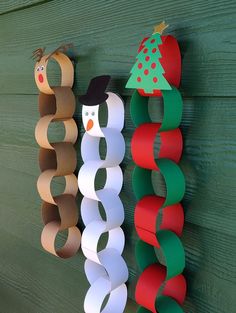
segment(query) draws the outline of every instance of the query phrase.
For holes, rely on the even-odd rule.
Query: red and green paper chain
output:
[[[179,126],[181,121],[183,104],[181,95],[177,88],[179,86],[181,69],[181,59],[177,41],[171,36],[160,36],[165,26],[164,22],[158,26],[159,32],[155,32],[150,38],[146,38],[141,44],[136,62],[131,71],[132,74],[127,84],[127,88],[135,88],[131,101],[131,117],[136,129],[131,140],[131,150],[133,159],[136,165],[133,174],[132,180],[134,193],[138,201],[135,208],[135,227],[140,239],[137,243],[136,250],[137,263],[142,271],[136,286],[135,297],[139,306],[138,313],[152,312],[167,313],[178,313],[183,312],[182,306],[186,293],[186,281],[182,273],[185,266],[185,255],[183,246],[180,239],[184,222],[184,212],[180,202],[185,194],[185,181],[183,173],[177,164],[181,157],[183,145],[181,132]],[[162,123],[153,123],[148,112],[148,104],[149,96],[163,97],[164,114]],[[155,193],[152,181],[152,171],[158,171],[163,177],[166,187],[166,197],[161,197]],[[154,150],[154,142],[157,136],[160,136],[160,146],[157,154]]]

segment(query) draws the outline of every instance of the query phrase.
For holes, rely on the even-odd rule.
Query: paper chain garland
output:
[[[84,104],[82,109],[83,123],[86,130],[81,143],[81,154],[84,163],[79,171],[78,180],[78,184],[81,192],[84,196],[81,205],[81,213],[83,221],[86,227],[82,235],[81,247],[84,254],[87,259],[85,263],[85,272],[91,286],[88,291],[84,303],[84,309],[86,313],[97,313],[101,312],[106,313],[120,313],[124,311],[127,299],[127,289],[125,283],[128,278],[128,272],[126,264],[121,255],[123,251],[125,242],[124,234],[120,226],[123,222],[124,218],[124,209],[121,201],[119,195],[123,182],[123,175],[119,165],[123,159],[125,151],[125,144],[124,139],[121,133],[124,123],[124,107],[122,99],[117,95],[111,92],[104,92],[110,78],[109,76],[100,76],[91,80],[86,96],[80,97],[80,102]],[[100,127],[98,114],[100,104],[105,101],[108,109],[108,118],[107,127]],[[103,189],[96,190],[95,185],[95,179],[97,174],[100,169],[105,169],[106,173],[106,182]],[[102,160],[99,153],[99,145],[101,137],[105,139],[107,148],[106,157]],[[98,244],[101,236],[107,232],[108,238],[105,248],[100,251]],[[103,219],[99,211],[99,204],[102,205],[106,214],[106,220]],[[103,302],[107,295],[110,295],[106,306],[102,309]]]
[[[171,36],[160,37],[161,31],[145,39],[140,46],[136,64],[131,71],[132,75],[126,87],[137,88],[131,99],[131,117],[136,128],[131,143],[131,150],[133,159],[136,164],[133,174],[133,187],[135,195],[138,201],[135,208],[135,228],[140,238],[136,247],[136,257],[142,273],[137,282],[135,294],[136,301],[140,305],[138,313],[154,312],[165,313],[178,313],[183,312],[181,306],[186,296],[186,282],[182,272],[185,266],[185,256],[183,247],[179,237],[182,232],[184,220],[183,208],[180,203],[184,195],[185,189],[185,180],[181,170],[177,164],[181,158],[182,148],[182,136],[178,127],[180,123],[182,114],[182,98],[177,88],[180,82],[181,66],[180,54],[177,41]],[[162,96],[164,107],[164,115],[162,123],[153,123],[148,112],[148,100],[150,96]],[[155,193],[152,182],[152,171],[159,171],[163,178],[166,186],[166,198],[160,197]],[[145,77],[145,68],[155,59],[156,65],[148,78],[142,79],[141,67]],[[154,151],[154,143],[156,136],[160,136],[160,145],[157,156]],[[160,60],[156,60],[156,51],[162,51]],[[146,60],[146,64],[139,65],[140,60]],[[163,22],[158,29],[165,28]],[[151,77],[159,77],[155,81]],[[175,72],[170,71],[175,67]]]
[[[138,312],[181,313],[186,293],[186,281],[182,274],[185,264],[185,256],[183,247],[179,237],[182,232],[184,221],[183,209],[180,203],[185,193],[185,180],[181,170],[177,164],[181,157],[183,145],[181,132],[178,127],[181,121],[182,109],[182,99],[178,89],[181,71],[181,58],[177,41],[171,36],[161,36],[162,31],[166,26],[162,23],[150,38],[145,38],[140,46],[137,61],[131,71],[132,74],[127,84],[127,88],[136,88],[131,100],[131,117],[136,128],[131,143],[131,152],[136,166],[133,173],[133,190],[138,201],[135,208],[135,227],[140,238],[136,247],[136,257],[142,273],[138,280],[135,293],[136,302],[140,305]],[[120,313],[124,311],[127,299],[127,288],[125,284],[128,278],[127,265],[122,257],[125,241],[124,234],[121,228],[124,218],[124,208],[119,196],[123,181],[123,175],[119,165],[123,159],[125,151],[125,144],[121,131],[124,125],[124,106],[120,97],[110,92],[104,93],[109,80],[107,76],[93,78],[86,94],[80,99],[83,104],[83,123],[86,129],[81,146],[83,163],[78,176],[79,187],[84,197],[81,204],[81,213],[85,227],[81,243],[83,252],[87,259],[85,263],[85,272],[91,286],[88,291],[84,303],[85,313]],[[73,66],[68,56],[58,51],[46,56],[42,54],[35,66],[35,81],[40,91],[39,98],[39,110],[41,118],[35,128],[35,137],[40,146],[39,163],[42,172],[37,183],[38,192],[43,201],[42,210],[43,220],[45,224],[41,238],[42,245],[48,252],[63,258],[68,258],[76,253],[80,245],[81,234],[77,227],[78,215],[75,198],[77,191],[77,181],[73,173],[76,167],[76,156],[74,146],[78,131],[73,116],[75,108],[75,99],[71,89],[74,77]],[[164,115],[162,123],[152,123],[148,110],[148,96],[163,97]],[[46,70],[48,62],[52,57],[61,67],[61,87],[51,87],[48,82]],[[50,122],[64,122],[65,134],[63,142],[50,142],[47,135]],[[159,171],[163,177],[166,187],[166,197],[160,197],[155,193],[152,183],[152,171]],[[66,184],[63,194],[56,196],[52,195],[50,187],[53,177],[64,176]],[[99,127],[99,107],[105,100],[108,108],[108,120],[107,127]],[[96,191],[95,182],[96,174],[103,168],[106,172],[106,180],[104,188]],[[55,243],[57,233],[68,228],[68,237],[64,246],[56,250]],[[101,159],[99,151],[100,138],[106,138],[107,151],[105,159]],[[108,239],[104,249],[99,248],[101,236],[108,233]],[[153,152],[156,135],[160,136],[160,147],[158,153]],[[106,216],[106,220],[101,216],[99,206],[103,206]],[[103,302],[109,294],[108,301],[103,309]]]
[[[39,111],[41,117],[36,126],[35,133],[36,140],[40,147],[39,161],[40,168],[42,172],[38,179],[37,186],[40,197],[43,201],[42,208],[42,215],[45,226],[41,236],[41,243],[45,250],[61,258],[67,258],[72,256],[76,253],[80,246],[81,234],[76,225],[78,221],[78,211],[75,198],[78,190],[77,181],[76,177],[73,173],[76,167],[76,153],[73,145],[76,141],[78,132],[76,124],[73,118],[75,107],[75,98],[71,88],[73,84],[74,74],[73,66],[69,58],[63,53],[57,51],[49,55],[41,55],[36,64],[34,72],[36,84],[40,91],[39,96]],[[61,86],[55,87],[50,87],[47,77],[47,66],[48,62],[52,57],[59,65],[61,69]],[[65,136],[63,142],[55,142],[51,143],[48,138],[48,130],[50,123],[63,122],[65,129]],[[64,176],[66,185],[63,194],[56,196],[52,195],[50,187],[53,177]],[[55,244],[56,237],[59,232],[64,230],[68,230],[68,236],[65,244],[61,249],[56,249]]]

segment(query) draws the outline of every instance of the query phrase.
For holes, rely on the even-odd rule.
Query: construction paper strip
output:
[[[55,199],[51,192],[51,183],[53,179],[53,178],[58,175],[55,175],[56,171],[54,170],[47,170],[43,172],[42,172],[38,179],[37,184],[37,186],[38,192],[42,200],[52,204],[56,204]],[[72,195],[76,198],[77,191],[78,189],[76,176],[73,174],[68,175],[64,176],[65,182],[65,188],[63,194],[67,194]]]
[[[47,76],[47,66],[50,59],[54,59],[58,64],[60,66],[61,72],[61,87],[70,87],[70,89],[73,85],[74,79],[74,68],[72,63],[68,56],[60,52],[54,52],[56,53],[45,55],[43,55],[39,61],[40,62],[36,62],[34,71],[35,81],[38,88],[42,93],[50,95],[50,94],[54,94],[53,88],[50,87]]]
[[[94,284],[92,284],[87,293],[84,304],[84,309],[86,313],[111,313],[109,312],[117,313],[124,312],[125,307],[127,300],[127,288],[125,284],[123,284],[111,291],[111,285],[108,279],[103,277],[99,277]],[[102,305],[105,299],[109,294],[109,298],[105,307],[102,311]]]
[[[164,108],[164,112],[163,119],[161,123],[160,131],[166,131],[174,129],[179,127],[181,121],[183,104],[182,98],[180,92],[174,87],[172,87],[172,90],[162,91],[163,104]],[[153,122],[152,121],[148,111],[148,97],[143,97],[135,90],[132,96],[130,106],[130,110],[131,118],[135,126],[138,127],[140,124]]]
[[[161,298],[160,296],[156,305],[156,308],[159,313],[184,313],[184,312],[180,305],[173,299],[171,297],[161,296]]]
[[[177,275],[178,275],[182,272],[185,265],[185,261],[184,250],[181,242],[178,236],[172,232],[168,230],[162,230],[158,233],[160,245],[160,249],[165,261],[166,269],[166,278],[168,279],[172,278]],[[158,262],[158,258],[156,253],[159,249],[156,248],[143,241],[139,240],[136,246],[136,255],[138,264],[142,270],[143,270],[152,264],[156,264]],[[145,258],[143,258],[144,252],[145,254]],[[173,259],[173,254],[175,256]]]
[[[184,214],[182,206],[180,203],[178,203],[162,208],[165,201],[165,198],[153,195],[155,196],[144,196],[141,200],[137,202],[135,209],[134,223],[135,223],[136,230],[140,238],[151,245],[160,248],[160,244],[158,240],[158,236],[157,234],[159,230],[166,229],[176,233],[176,235],[180,236],[182,232],[184,221]]]
[[[80,101],[84,104],[82,109],[83,123],[86,131],[83,137],[81,145],[81,153],[84,163],[80,169],[78,176],[78,182],[79,188],[84,197],[81,203],[81,213],[85,228],[82,236],[81,245],[82,250],[86,258],[85,267],[85,272],[88,280],[91,285],[86,295],[84,303],[84,311],[87,313],[107,313],[111,312],[116,313],[120,313],[124,311],[125,306],[127,299],[127,289],[124,283],[128,280],[128,270],[125,262],[121,255],[123,251],[125,243],[125,239],[123,231],[120,226],[122,225],[124,218],[124,210],[123,205],[119,197],[123,182],[123,175],[119,164],[123,161],[125,150],[125,144],[124,139],[121,133],[124,123],[124,105],[122,99],[117,95],[110,92],[105,93],[105,89],[110,79],[106,76],[92,78],[86,94],[80,97]],[[101,105],[107,105],[108,116],[107,127],[101,127],[99,120],[99,109]],[[98,189],[95,184],[96,177],[101,169],[106,170],[106,179],[103,189]],[[101,138],[105,138],[107,151],[105,158],[101,158],[99,151],[99,147]],[[107,241],[101,248],[99,243],[101,238],[107,233]],[[103,206],[105,216],[101,216],[99,208],[99,204]],[[109,297],[104,308],[102,308],[104,300],[108,295]]]
[[[184,313],[184,312],[180,305],[173,299],[169,297],[166,297],[162,296],[158,298],[158,302],[156,305],[156,311],[160,313]],[[146,309],[146,308],[140,306],[137,311],[137,313],[151,313],[151,311]]]
[[[96,175],[99,169],[104,168],[106,172],[106,182],[104,188],[105,189],[109,189],[113,191],[118,195],[120,192],[122,187],[123,181],[123,175],[120,166],[117,166],[105,168],[104,167],[103,161],[90,161],[82,165],[80,170],[78,176],[79,187],[81,192],[85,197],[90,198],[96,200],[100,200],[97,194],[97,190],[95,188],[95,181]]]
[[[127,280],[128,276],[128,272],[126,264],[124,260],[121,255],[121,253],[114,248],[106,248],[98,253],[98,262],[93,261],[89,259],[86,260],[85,265],[85,270],[88,280],[91,285],[99,278],[102,276],[107,278],[110,282],[111,290],[115,289],[121,285]]]
[[[102,128],[103,137],[97,137],[89,135],[87,132],[83,136],[81,144],[81,155],[84,163],[95,160],[99,160],[103,161],[103,167],[111,167],[115,166],[120,163],[123,159],[124,154],[125,150],[125,145],[124,138],[118,130],[110,128]],[[104,160],[101,159],[99,151],[99,145],[102,138],[104,138],[106,143],[106,156]]]
[[[75,98],[71,88],[73,84],[74,73],[73,66],[69,58],[64,54],[56,50],[54,53],[47,55],[42,55],[35,66],[35,81],[40,91],[39,98],[39,111],[41,118],[38,122],[35,129],[35,138],[40,147],[39,158],[39,164],[42,172],[37,181],[37,188],[40,196],[43,201],[42,208],[42,217],[45,225],[41,237],[42,246],[50,253],[63,258],[67,258],[72,256],[76,253],[80,246],[81,238],[81,234],[76,225],[78,221],[78,211],[75,198],[78,190],[77,179],[73,173],[76,167],[76,152],[73,144],[77,141],[78,130],[73,117],[75,109]],[[59,65],[61,69],[61,86],[55,87],[50,87],[47,78],[47,65],[50,58],[54,59]],[[62,142],[51,142],[48,138],[48,130],[51,123],[57,123],[63,122],[65,130],[65,135]],[[59,176],[65,178],[65,187],[64,192],[60,195],[54,196],[51,191],[51,185],[53,178]],[[56,237],[59,232],[64,230],[68,230],[68,235],[63,247],[57,248],[55,244]]]
[[[52,87],[51,89],[53,90],[53,94],[46,94],[42,92],[39,93],[38,103],[39,111],[41,117],[51,115],[53,115],[54,119],[52,120],[60,120],[60,119],[64,120],[72,118],[75,110],[76,103],[75,102],[75,98],[72,89],[69,87]]]
[[[157,308],[159,301],[158,294],[164,294],[174,300],[181,306],[183,302],[186,294],[186,282],[183,275],[179,275],[172,278],[166,282],[171,284],[172,286],[166,290],[165,281],[165,277],[166,275],[164,266],[156,264],[153,264],[146,268],[143,272],[139,278],[136,288],[135,294],[135,298],[138,304],[146,308],[152,312],[157,313]],[[146,296],[148,292],[148,297]]]
[[[39,163],[41,171],[44,171],[50,169],[54,169],[55,171],[55,176],[60,176],[67,175],[75,171],[76,165],[76,152],[72,143],[68,142],[62,142],[58,143],[54,143],[50,145],[55,149],[53,150],[49,149],[41,148],[39,152]]]
[[[179,166],[172,161],[168,159],[159,159],[156,161],[160,172],[163,176],[166,187],[166,196],[164,204],[163,202],[163,207],[171,205],[177,203],[181,201],[184,195],[185,191],[185,181],[184,176]],[[143,196],[148,195],[154,195],[155,193],[152,182],[152,172],[153,171],[136,166],[133,172],[132,181],[134,193],[137,199],[140,200]]]
[[[99,203],[102,205],[105,213],[106,229],[107,231],[117,227],[121,226],[124,220],[124,210],[123,205],[117,193],[112,190],[108,189],[103,189],[96,192],[100,201],[89,198],[83,197],[81,204],[81,214],[83,221],[86,226],[92,222],[97,221],[101,222],[104,221],[100,213],[99,207]],[[112,202],[112,207],[111,205]]]
[[[46,149],[55,149],[48,139],[48,129],[51,123],[54,122],[54,116],[52,115],[46,115],[39,120],[36,126],[35,133],[35,137],[38,144],[40,146]],[[77,126],[74,120],[75,119],[70,118],[70,119],[62,121],[64,125],[65,130],[65,134],[63,142],[68,142],[73,144],[76,142],[78,133]]]
[[[87,258],[99,264],[100,263],[99,259],[99,255],[98,244],[101,235],[107,232],[106,226],[106,222],[94,221],[87,225],[83,233],[82,238],[81,246],[84,254]],[[121,228],[117,227],[112,229],[108,231],[108,239],[106,245],[107,246],[103,249],[114,248],[121,255],[123,251],[124,247],[124,240],[125,242],[124,234]]]
[[[140,167],[158,170],[157,164],[155,159],[162,158],[167,158],[177,163],[178,163],[181,157],[183,144],[182,141],[182,136],[180,130],[176,129],[168,131],[158,132],[162,124],[156,123],[145,123],[137,127],[133,135],[131,142],[131,151],[134,162]],[[154,151],[154,143],[158,133],[160,137],[160,147],[157,156],[155,156]]]
[[[70,227],[68,229],[68,234],[67,239],[63,247],[59,249],[56,249],[55,245],[56,237],[59,232],[61,227],[59,222],[55,221],[47,223],[42,231],[41,238],[41,242],[44,249],[50,253],[58,257],[65,258],[69,258],[76,254],[80,246],[80,241],[81,235],[80,231],[76,226]]]
[[[45,202],[43,203],[42,208],[42,214],[43,222],[46,224],[53,221],[59,221],[60,223],[60,230],[64,230],[70,227],[70,225],[74,225],[77,222],[78,218],[78,212],[76,209],[76,204],[75,197],[69,194],[63,194],[55,197],[54,196],[54,200],[57,205]]]
[[[160,312],[156,309],[159,302],[160,295],[164,295],[176,300],[180,304],[182,304],[185,298],[186,292],[186,281],[181,273],[185,265],[184,251],[181,243],[178,237],[174,234],[172,232],[163,230],[160,235],[161,235],[160,242],[163,255],[166,263],[166,267],[157,263],[158,259],[155,248],[148,244],[140,240],[138,242],[136,246],[136,257],[139,262],[139,266],[143,271],[137,283],[135,297],[137,302],[142,306],[148,309],[152,312]],[[169,243],[164,237],[168,237]],[[176,258],[172,258],[174,254]],[[148,291],[148,298],[146,295]],[[177,303],[175,307],[178,307]]]

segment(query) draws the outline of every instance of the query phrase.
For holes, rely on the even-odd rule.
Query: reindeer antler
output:
[[[45,60],[48,60],[52,55],[58,53],[56,52],[61,52],[65,53],[69,48],[74,48],[74,45],[71,43],[67,43],[69,44],[63,44],[56,49],[48,55],[47,59]]]
[[[37,49],[33,51],[32,55],[32,59],[37,60],[35,61],[39,62],[43,56],[45,51],[45,47],[43,48],[37,48]]]

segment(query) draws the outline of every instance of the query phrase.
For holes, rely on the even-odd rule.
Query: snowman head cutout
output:
[[[99,136],[103,135],[100,125],[99,120],[99,106],[103,103],[108,99],[109,95],[105,91],[108,84],[110,80],[110,75],[104,75],[102,76],[97,76],[91,80],[86,94],[81,96],[78,100],[83,104],[82,111],[82,117],[83,123],[85,130],[89,135],[94,136]]]

